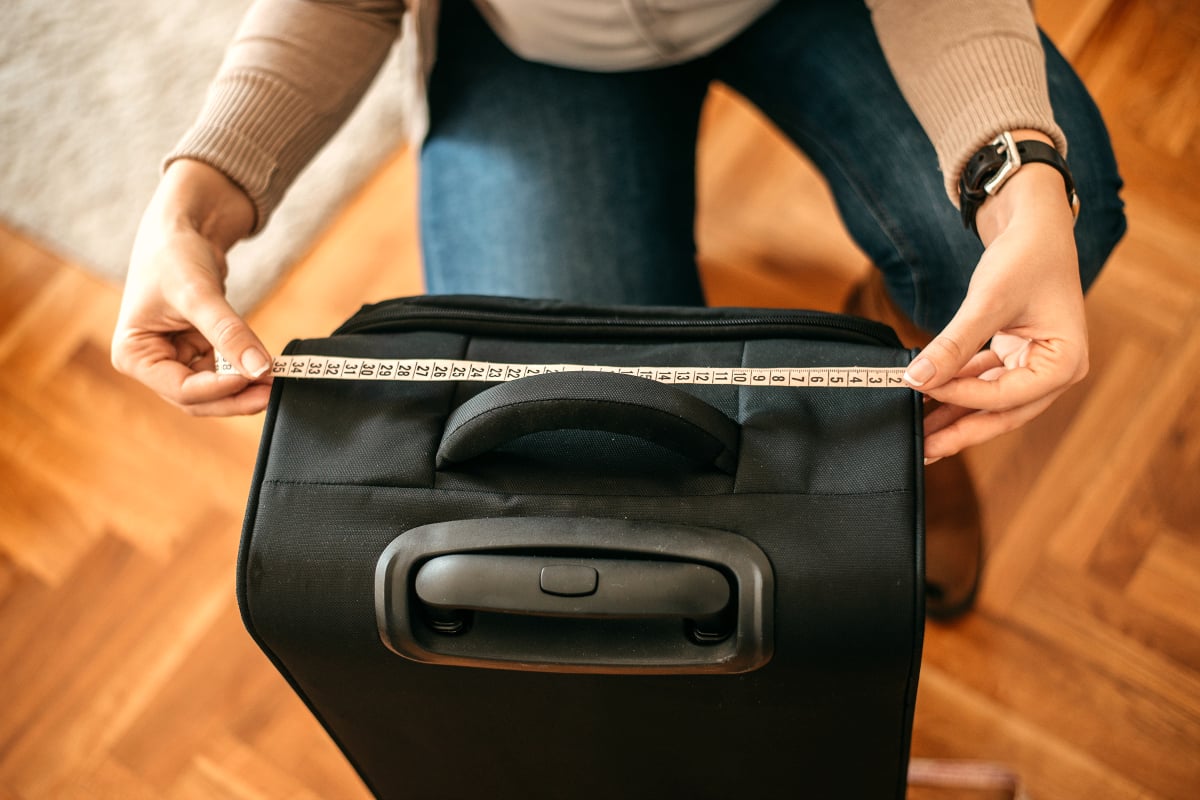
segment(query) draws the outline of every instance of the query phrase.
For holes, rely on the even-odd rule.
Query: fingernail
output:
[[[935,375],[936,368],[931,360],[924,358],[919,358],[909,366],[903,376],[905,381],[914,386],[921,386]]]
[[[253,378],[257,378],[263,375],[268,369],[270,365],[265,355],[255,348],[248,348],[241,354],[241,363],[244,370]]]
[[[941,457],[937,457],[935,458],[924,458],[924,466],[928,466],[937,462],[941,460]]]

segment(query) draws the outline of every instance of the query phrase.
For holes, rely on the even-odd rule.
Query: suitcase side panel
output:
[[[685,498],[669,513],[649,497],[616,504],[609,498],[526,497],[373,487],[323,487],[267,483],[259,496],[271,524],[258,526],[248,556],[249,613],[261,641],[347,752],[353,754],[365,779],[383,797],[737,796],[751,775],[765,787],[793,785],[795,764],[803,766],[806,786],[830,796],[893,797],[906,763],[913,660],[919,657],[919,569],[914,532],[897,530],[890,520],[917,517],[913,493],[806,497],[763,495]],[[439,667],[409,662],[384,648],[374,624],[373,567],[378,553],[401,532],[447,514],[430,502],[435,496],[461,516],[607,514],[684,524],[696,518],[754,538],[774,564],[777,580],[776,653],[770,665],[742,676],[580,676]],[[851,518],[859,530],[852,538],[840,532]],[[887,769],[862,771],[860,763],[892,765]],[[535,785],[520,785],[521,775],[541,776]],[[811,719],[825,720],[822,730],[808,728]],[[449,769],[434,769],[450,753]],[[896,564],[908,564],[900,581]]]

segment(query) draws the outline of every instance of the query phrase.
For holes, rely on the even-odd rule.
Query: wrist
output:
[[[1063,177],[1057,170],[1046,164],[1030,163],[1025,165],[1007,181],[1001,191],[985,200],[977,212],[976,225],[981,240],[986,247],[1001,233],[1014,223],[1030,221],[1043,225],[1053,225],[1069,232],[1073,229],[1074,216],[1065,194]]]
[[[185,158],[172,161],[165,171],[155,196],[155,204],[160,222],[169,228],[184,228],[198,232],[223,250],[227,250],[253,230],[256,219],[255,209],[248,195],[220,171],[203,162]]]
[[[1075,188],[1068,166],[1045,132],[1029,129],[1018,129],[1004,132],[978,151],[968,161],[959,177],[960,209],[964,224],[978,235],[985,244],[1030,201],[1043,199],[1045,186],[1057,185],[1060,202],[1064,198],[1073,220],[1077,207]],[[1049,177],[1049,173],[1056,173],[1058,180]],[[1046,207],[1038,203],[1039,210],[1045,211]]]

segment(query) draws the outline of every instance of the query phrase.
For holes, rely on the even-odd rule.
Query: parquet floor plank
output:
[[[0,225],[0,248],[4,253],[4,269],[0,274],[0,337],[41,292],[46,282],[58,275],[58,262],[42,250],[12,231]]]
[[[1098,471],[1114,463],[1110,456],[1114,436],[1120,436],[1125,424],[1117,422],[1138,409],[1137,397],[1121,390],[1155,353],[1133,342],[1125,342],[1109,364],[1093,370],[1091,388],[1074,418],[1055,437],[1055,449],[1046,463],[1029,465],[1022,487],[1003,495],[1010,513],[999,528],[992,526],[989,531],[986,571],[979,599],[980,606],[1001,613],[1023,588],[1026,576],[1037,567],[1049,538],[1069,525],[1072,515],[1090,510],[1088,499],[1098,493]],[[990,478],[976,478],[982,488],[1004,482],[1006,474]],[[998,503],[989,498],[985,505],[994,507]],[[1089,470],[1080,470],[1079,464],[1089,464]]]
[[[170,677],[194,642],[219,614],[233,606],[228,573],[229,554],[236,546],[236,520],[223,513],[205,514],[176,560],[179,568],[166,572],[158,561],[122,547],[105,547],[82,561],[61,592],[73,602],[56,604],[55,613],[25,645],[31,670],[19,684],[23,688],[18,700],[28,711],[10,716],[21,722],[18,728],[4,733],[0,770],[16,788],[31,797],[54,797],[64,784],[77,777],[76,768],[103,756]],[[94,597],[106,597],[110,603],[92,603]]]
[[[1137,633],[1149,628],[1144,617],[1153,614],[1153,609],[1129,603],[1128,595],[1114,593],[1113,601],[1124,606],[1127,615],[1142,614],[1135,631],[1123,630],[1107,619],[1104,611],[1098,612],[1077,601],[1081,594],[1095,594],[1087,577],[1074,570],[1056,571],[1056,584],[1038,580],[1014,607],[1006,620],[1024,633],[1052,642],[1073,661],[1086,664],[1114,681],[1136,687],[1155,697],[1155,701],[1177,708],[1200,719],[1200,676],[1191,664],[1177,660],[1158,642],[1148,641]],[[1172,635],[1182,640],[1191,639],[1190,626],[1181,625],[1178,620],[1163,619],[1174,627]]]
[[[1086,798],[1104,798],[1108,800],[1158,800],[1171,796],[1157,794],[1131,779],[1107,757],[1097,758],[1076,748],[1073,737],[1061,738],[1049,733],[1022,715],[964,684],[956,674],[935,666],[925,666],[923,670],[913,746],[914,755],[995,761],[1021,765],[1020,774],[1032,797],[1042,800]],[[972,792],[950,791],[936,797],[975,800]]]
[[[103,677],[93,670],[84,670],[85,677],[77,678],[78,665],[91,663],[90,654],[101,648],[110,631],[127,612],[130,596],[142,592],[144,584],[132,580],[129,563],[137,556],[126,543],[104,536],[90,552],[86,565],[68,577],[72,596],[66,600],[60,592],[30,592],[21,608],[5,609],[4,628],[6,634],[0,646],[0,661],[5,667],[5,685],[20,691],[6,691],[4,713],[0,720],[0,773],[5,776],[5,785],[15,785],[23,792],[27,787],[16,773],[24,771],[23,781],[30,781],[26,762],[37,762],[52,745],[56,749],[60,743],[42,740],[37,727],[54,723],[48,721],[56,711],[63,714],[60,702],[65,688],[74,680],[98,680]],[[79,603],[80,598],[104,597],[105,603]]]
[[[72,784],[60,787],[60,794],[58,800],[107,800],[111,798],[120,798],[120,800],[161,800],[162,794],[146,784],[137,773],[108,759],[103,759],[92,770]]]
[[[277,766],[259,757],[257,753],[232,737],[218,736],[206,742],[201,752],[192,761],[189,769],[164,797],[170,800],[214,800],[221,797],[230,800],[260,800],[264,798],[285,797],[291,800],[320,800]]]
[[[1197,385],[1197,377],[1200,373],[1200,324],[1196,324],[1182,341],[1168,343],[1157,362],[1143,363],[1140,370],[1156,367],[1155,390],[1141,396],[1142,402],[1136,413],[1115,417],[1123,422],[1123,430],[1115,439],[1101,467],[1091,475],[1092,485],[1086,502],[1076,506],[1070,520],[1058,527],[1051,536],[1049,543],[1050,552],[1055,558],[1066,559],[1079,568],[1085,568],[1107,524],[1126,502],[1136,484],[1128,479],[1130,475],[1141,476],[1148,470],[1158,451],[1171,436],[1179,417],[1192,411],[1187,402]],[[1137,385],[1137,376],[1131,374],[1128,385]]]
[[[13,562],[11,557],[6,553],[0,550],[0,612],[1,614],[11,598],[20,592],[19,584],[22,573]],[[7,507],[7,503],[1,504]]]
[[[154,457],[153,447],[149,453],[133,448],[113,448],[114,441],[122,441],[123,436],[90,423],[88,415],[71,415],[70,410],[78,405],[75,400],[86,402],[87,398],[75,397],[65,409],[55,408],[62,397],[56,388],[43,393],[33,405],[27,405],[27,417],[43,414],[49,407],[60,413],[54,417],[62,423],[54,427],[38,426],[28,428],[30,438],[10,457],[22,459],[27,479],[56,485],[59,496],[55,513],[71,512],[85,521],[80,531],[110,525],[121,535],[137,537],[143,546],[156,548],[163,555],[195,509],[193,504],[181,505],[178,497],[165,494],[138,478],[148,466],[147,456]],[[22,540],[42,545],[36,525],[20,535]],[[22,401],[10,397],[8,408],[18,408]]]
[[[1069,3],[1062,0],[1041,1],[1036,8],[1039,25],[1050,37],[1060,51],[1069,61],[1076,59],[1105,18],[1111,13],[1114,0],[1073,0]]]
[[[129,727],[125,729],[112,747],[111,758],[132,769],[161,795],[183,777],[196,754],[202,751],[204,742],[225,732],[236,732],[238,718],[249,708],[258,708],[267,698],[271,700],[270,713],[277,713],[278,701],[291,699],[277,690],[279,679],[261,667],[262,656],[249,639],[236,614],[224,613],[214,618],[212,624],[187,652],[179,666]],[[160,732],[177,727],[174,736],[163,737]],[[178,719],[188,719],[187,727],[175,725]]]
[[[1141,564],[1142,557],[1159,535],[1200,540],[1200,492],[1173,489],[1173,476],[1200,474],[1200,415],[1194,412],[1200,405],[1200,387],[1197,387],[1185,403],[1181,412],[1171,426],[1142,479],[1134,486],[1120,510],[1098,540],[1087,565],[1088,573],[1118,588],[1124,588]]]
[[[1195,220],[1200,219],[1200,200],[1177,176],[1189,174],[1200,140],[1190,135],[1190,152],[1176,152],[1179,126],[1186,131],[1194,130],[1197,87],[1200,83],[1193,66],[1200,36],[1200,5],[1187,0],[1124,0],[1115,4],[1073,63],[1086,81],[1105,116],[1122,171],[1128,185],[1127,199],[1143,199],[1155,210],[1148,216],[1172,219],[1194,230]],[[1180,122],[1180,113],[1191,113],[1192,119]]]
[[[1200,718],[1166,702],[1139,686],[1133,686],[1071,656],[1058,642],[979,613],[963,623],[948,630],[933,628],[927,632],[924,664],[949,676],[1024,721],[1068,744],[1071,749],[1097,762],[1120,764],[1122,774],[1150,790],[1168,797],[1186,797],[1197,781],[1197,765],[1173,755],[1186,752],[1192,743],[1200,740]],[[1033,669],[1037,674],[1037,681],[1027,679]],[[1102,706],[1093,700],[1103,696]]]
[[[370,795],[342,757],[326,744],[328,740],[324,732],[308,723],[309,711],[289,696],[287,704],[280,703],[271,716],[262,720],[254,735],[244,737],[261,756],[285,771],[320,797],[337,797],[346,800],[368,799]]]
[[[1200,542],[1184,540],[1168,533],[1156,537],[1126,589],[1125,594],[1128,599],[1139,606],[1189,628],[1200,636],[1200,614],[1196,614],[1197,600],[1200,596]]]
[[[8,561],[47,584],[57,585],[101,533],[102,524],[60,501],[61,485],[55,480],[26,474],[23,459],[0,451],[0,473],[20,476],[13,480],[0,482],[0,507],[4,508],[4,523],[0,528],[0,550],[5,553]],[[8,406],[4,398],[0,394],[0,405]],[[7,420],[0,413],[0,423]],[[29,457],[39,457],[35,452]]]

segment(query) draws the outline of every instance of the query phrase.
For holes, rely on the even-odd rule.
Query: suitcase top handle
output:
[[[567,429],[604,431],[638,437],[715,467],[729,474],[735,474],[740,430],[738,424],[717,409],[685,391],[652,380],[624,374],[596,372],[565,372],[531,376],[493,386],[467,401],[450,415],[436,455],[437,468],[467,461],[522,436],[538,432]]]

